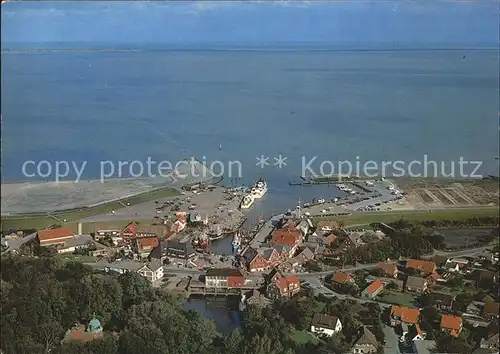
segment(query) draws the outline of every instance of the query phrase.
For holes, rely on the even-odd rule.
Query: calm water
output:
[[[344,160],[400,160],[421,159],[425,153],[435,160],[457,161],[460,156],[472,160],[485,160],[483,171],[489,174],[497,169],[494,157],[498,154],[499,60],[498,51],[417,51],[383,52],[295,51],[288,52],[238,51],[151,51],[129,52],[68,52],[2,53],[2,168],[4,180],[22,180],[21,165],[26,160],[63,160],[88,161],[85,176],[89,178],[99,177],[99,160],[146,160],[149,155],[155,160],[167,159],[175,162],[187,154],[214,160],[240,160],[243,166],[243,183],[249,183],[262,175],[275,187],[301,174],[301,156],[337,161]],[[262,154],[273,157],[282,154],[288,157],[287,167],[255,167],[255,157]]]
[[[223,334],[227,334],[239,326],[240,323],[238,307],[239,297],[215,297],[217,298],[209,297],[204,298],[198,297],[191,297],[188,301],[184,303],[184,309],[189,310],[194,310],[200,312],[204,317],[215,321],[218,331]]]

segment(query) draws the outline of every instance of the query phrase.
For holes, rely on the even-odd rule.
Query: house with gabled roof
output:
[[[163,271],[163,264],[158,261],[151,261],[146,264],[138,270],[137,269],[137,273],[138,273],[144,277],[152,283],[162,279],[164,274]]]
[[[268,262],[264,256],[252,247],[247,247],[244,251],[241,256],[241,258],[243,261],[246,269],[250,272],[262,272],[270,268],[271,268],[271,264]]]
[[[411,308],[393,305],[392,307],[391,305],[390,320],[391,326],[395,326],[395,325],[403,323],[410,324],[419,324],[420,310],[417,308]]]
[[[355,340],[352,348],[350,353],[357,354],[366,354],[375,353],[379,350],[380,345],[377,340],[375,335],[365,326],[361,327]]]
[[[314,315],[311,325],[311,332],[321,335],[331,336],[336,333],[340,332],[342,329],[342,324],[339,318],[335,316],[324,314],[318,313]]]
[[[133,243],[133,248],[136,253],[141,257],[146,257],[150,254],[153,249],[159,246],[159,240],[157,236],[149,236],[151,237],[146,237],[136,238]]]
[[[447,332],[452,336],[457,337],[458,337],[462,329],[462,317],[458,316],[447,315],[443,314],[441,318],[440,327],[442,331]]]
[[[426,291],[427,289],[427,281],[425,278],[410,276],[408,276],[406,282],[405,288],[409,291],[412,291],[421,293]]]
[[[425,275],[431,274],[435,272],[436,270],[436,263],[432,261],[429,261],[417,259],[408,259],[406,265],[407,268],[413,269],[418,271]]]
[[[379,269],[384,272],[385,275],[389,277],[396,278],[397,278],[398,273],[398,269],[395,263],[381,263],[377,265],[377,269]]]
[[[354,278],[348,274],[341,271],[336,271],[333,275],[332,281],[335,283],[340,284],[354,283]]]
[[[280,298],[278,297],[286,298],[290,298],[297,294],[300,290],[300,281],[296,275],[287,275],[289,276],[280,277],[276,279],[268,285],[267,290],[268,296],[271,298]]]
[[[372,299],[384,290],[384,283],[381,281],[377,279],[378,280],[373,281],[367,288],[362,291],[361,295],[366,298]]]

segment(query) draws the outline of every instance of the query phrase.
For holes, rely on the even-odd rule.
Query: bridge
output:
[[[206,287],[204,282],[194,281],[190,279],[185,289],[186,297],[193,295],[198,295],[229,296],[240,296],[248,291],[255,290],[259,289],[261,286],[254,284],[247,284],[240,287],[209,288]]]

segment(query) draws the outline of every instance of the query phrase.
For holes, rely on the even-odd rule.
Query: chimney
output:
[[[78,235],[82,235],[82,223],[78,223]]]

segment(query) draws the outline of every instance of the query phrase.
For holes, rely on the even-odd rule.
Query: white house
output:
[[[164,273],[163,272],[163,267],[161,263],[157,261],[152,261],[145,265],[137,271],[138,273],[147,279],[152,283],[163,278]]]
[[[331,336],[336,333],[340,332],[342,329],[342,325],[340,319],[334,316],[323,314],[316,314],[313,318],[311,328],[311,332],[318,334],[323,335]]]

